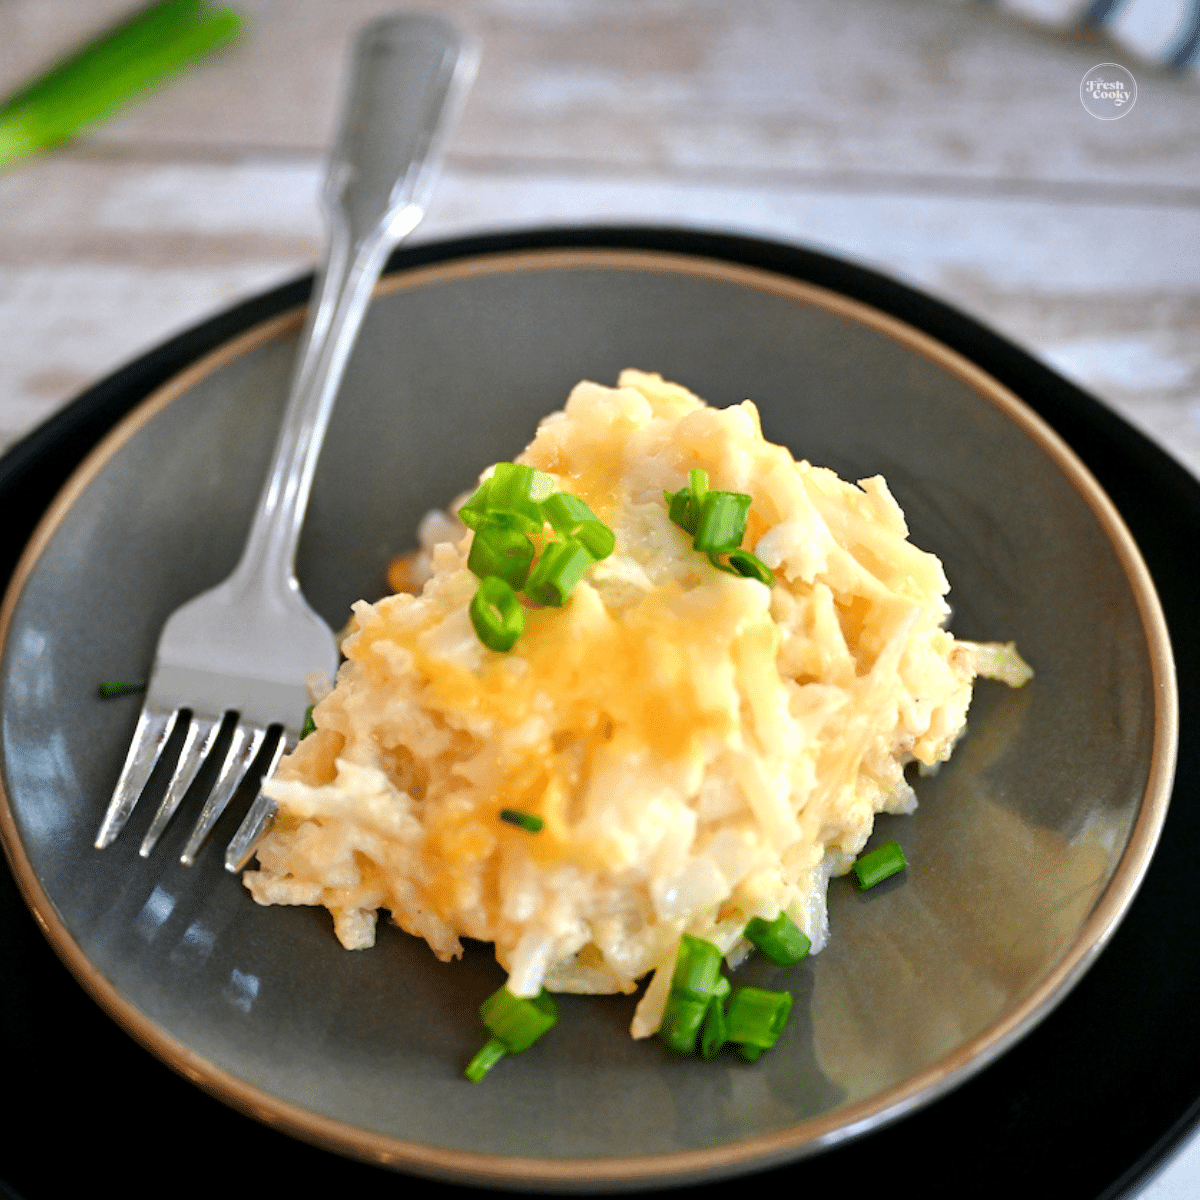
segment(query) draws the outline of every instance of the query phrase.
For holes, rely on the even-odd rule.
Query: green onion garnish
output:
[[[509,651],[524,628],[524,616],[523,609],[512,587],[498,576],[490,576],[481,581],[479,588],[469,607],[469,614],[472,625],[481,642],[490,649],[498,651]]]
[[[727,560],[729,566],[741,576],[754,579],[770,587],[775,586],[775,578],[771,569],[760,559],[750,551],[738,549],[728,553]]]
[[[311,705],[306,708],[303,725],[298,740],[302,740],[317,730],[313,718],[313,712],[314,706]]]
[[[504,985],[483,1002],[479,1011],[484,1023],[495,1038],[501,1042],[507,1053],[516,1054],[524,1052],[558,1022],[559,1015],[556,1003],[544,988],[536,998],[516,997]]]
[[[538,833],[544,828],[544,819],[537,815],[518,810],[504,809],[499,812],[500,819],[531,833]]]
[[[720,982],[725,986],[710,999],[700,1037],[700,1047],[701,1057],[706,1061],[712,1061],[718,1054],[728,1039],[725,1015],[725,998],[731,989],[728,980],[722,977]]]
[[[668,505],[669,517],[672,522],[690,534],[695,534],[695,521],[693,513],[690,493],[686,488],[674,493],[664,491],[664,498]]]
[[[615,547],[615,536],[612,530],[598,519],[587,504],[570,493],[555,492],[542,502],[543,514],[555,532],[565,539],[572,539],[583,545],[597,562],[610,555]]]
[[[726,1007],[725,1015],[727,1040],[763,1050],[773,1047],[787,1022],[792,1005],[792,996],[788,993],[750,987],[744,987],[733,991]]]
[[[682,1054],[695,1054],[697,1040],[714,1000],[719,1004],[722,998],[729,993],[730,985],[720,973],[722,956],[718,946],[691,935],[684,935],[681,940],[659,1034],[671,1048]]]
[[[572,540],[560,542],[551,542],[544,549],[541,556],[529,576],[524,588],[525,594],[540,604],[558,607],[564,604],[571,591],[587,569],[596,561],[585,546]]]
[[[708,492],[708,480],[707,473],[701,469],[691,469],[689,473],[689,486],[675,493],[663,492],[668,505],[670,519],[690,534],[694,535],[696,531],[701,507]]]
[[[114,682],[103,682],[98,685],[98,695],[103,698],[112,698],[145,691],[147,687],[146,681],[116,681]]]
[[[860,887],[865,890],[870,888],[904,869],[908,865],[903,851],[898,842],[892,841],[864,855],[857,860],[853,869]]]
[[[748,512],[754,498],[747,494],[717,491],[709,491],[701,503],[693,544],[695,550],[708,554],[728,553],[738,548],[744,536]]]
[[[553,484],[549,476],[529,466],[508,462],[497,463],[492,475],[459,510],[458,516],[468,527],[476,530],[485,522],[508,525],[525,533],[535,533],[543,530],[544,518],[541,509],[541,501],[550,494]]]
[[[811,942],[786,913],[780,912],[774,920],[769,922],[759,917],[752,918],[745,927],[744,935],[769,961],[779,966],[792,966],[805,957],[811,949]]]
[[[522,1054],[558,1022],[559,1016],[557,1007],[553,999],[544,988],[535,999],[516,997],[504,985],[480,1005],[480,1016],[492,1035],[467,1066],[464,1073],[473,1082],[479,1081],[507,1054]]]
[[[659,1030],[660,1037],[672,1049],[679,1053],[689,1055],[695,1053],[696,1043],[706,1016],[711,999],[694,999],[673,988],[668,996]]]
[[[477,1053],[468,1065],[464,1073],[470,1081],[478,1082],[509,1052],[499,1038],[491,1037]]]
[[[722,954],[717,946],[695,936],[684,934],[681,940],[672,978],[671,990],[697,1000],[706,1001],[718,991]]]
[[[552,477],[527,465],[503,461],[458,511],[459,517],[474,533],[467,567],[483,581],[495,580],[504,587],[482,586],[471,604],[471,621],[481,641],[493,650],[509,650],[523,629],[524,617],[515,593],[519,589],[540,605],[562,607],[585,570],[615,550],[615,533],[600,521],[585,502],[566,492],[555,492]],[[535,565],[536,550],[528,535],[542,533],[547,521],[562,540],[547,543]]]
[[[468,558],[468,568],[481,579],[493,576],[501,578],[515,590],[522,588],[526,582],[536,551],[532,542],[526,534],[517,529],[487,521],[477,527]]]
[[[97,38],[10,97],[0,108],[0,169],[65,140],[121,108],[180,69],[241,36],[245,23],[242,14],[230,8],[210,8],[199,0],[164,0]]]
[[[753,579],[770,587],[774,586],[775,578],[770,568],[751,552],[739,548],[745,532],[752,497],[747,494],[709,490],[707,472],[693,468],[689,473],[689,486],[674,493],[664,491],[670,520],[693,536],[693,548],[706,554],[713,566],[730,574]],[[727,562],[721,562],[717,555],[727,555]]]

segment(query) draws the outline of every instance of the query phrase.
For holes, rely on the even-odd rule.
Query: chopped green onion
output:
[[[313,718],[313,710],[315,706],[311,705],[306,708],[303,725],[298,740],[302,740],[315,731],[316,727]]]
[[[717,491],[709,491],[701,504],[692,547],[701,552],[711,554],[731,552],[739,547],[745,532],[747,517],[753,498],[748,494]]]
[[[706,1001],[720,988],[722,953],[719,948],[713,944],[697,937],[685,934],[681,939],[672,978],[671,990],[697,1000]]]
[[[741,576],[753,579],[770,587],[775,586],[775,577],[770,568],[760,559],[750,551],[738,549],[729,553],[727,560],[730,566]]]
[[[526,534],[516,529],[486,521],[476,529],[468,559],[468,568],[481,579],[493,576],[501,578],[515,590],[522,588],[526,581],[536,552],[533,543]]]
[[[458,516],[468,527],[477,530],[485,522],[509,526],[525,533],[539,533],[545,524],[540,502],[552,491],[553,483],[546,474],[524,464],[501,462],[496,465],[492,474],[459,510]]]
[[[509,1054],[523,1053],[557,1023],[559,1015],[555,1001],[545,989],[535,998],[516,997],[504,985],[483,1002],[479,1011],[484,1023]]]
[[[469,528],[476,529],[487,520],[489,515],[487,499],[491,479],[484,481],[473,495],[458,509],[457,514],[460,520]]]
[[[615,536],[612,530],[598,519],[587,504],[570,493],[556,492],[542,502],[542,512],[554,531],[566,539],[573,539],[583,545],[597,562],[610,555],[615,547]]]
[[[897,842],[891,841],[864,855],[857,860],[853,869],[860,887],[865,891],[905,868],[907,864],[903,850]]]
[[[739,548],[745,533],[748,513],[754,499],[748,494],[709,490],[707,473],[699,469],[689,471],[689,487],[674,493],[664,491],[670,520],[693,536],[693,549],[707,554],[712,565],[725,572],[758,581],[769,587],[774,587],[775,579],[773,572],[753,553]],[[728,562],[718,560],[720,553],[728,556]]]
[[[615,533],[600,521],[582,524],[575,533],[575,539],[584,546],[595,561],[599,561],[611,555],[615,547]]]
[[[664,497],[668,505],[670,520],[692,535],[696,533],[701,507],[708,493],[708,481],[707,472],[695,468],[689,471],[689,486],[675,493],[664,492]]]
[[[587,569],[596,561],[585,546],[571,540],[559,542],[550,542],[543,550],[524,587],[525,594],[540,604],[558,607],[563,605],[574,587]]]
[[[668,506],[670,520],[689,534],[695,534],[695,521],[692,506],[690,493],[686,488],[674,493],[664,491],[664,498]]]
[[[553,483],[549,476],[527,465],[501,461],[496,466],[489,483],[488,502],[492,512],[511,513],[537,522],[537,529],[541,529],[544,520],[540,508],[541,501],[548,497],[553,490]]]
[[[726,1007],[726,1036],[729,1041],[762,1049],[769,1049],[775,1044],[785,1025],[792,1006],[792,996],[788,993],[750,987],[744,987],[733,991]]]
[[[531,833],[540,832],[544,826],[544,819],[537,815],[518,810],[504,809],[499,812],[500,819]]]
[[[178,70],[241,36],[245,23],[242,14],[230,8],[211,9],[197,0],[164,0],[105,33],[10,97],[0,108],[0,168],[62,142],[119,109]]]
[[[700,1047],[701,1057],[706,1061],[712,1061],[718,1054],[728,1039],[725,1017],[725,998],[731,989],[728,980],[722,977],[720,981],[724,986],[722,990],[712,996],[709,1002],[700,1038]]]
[[[474,1083],[480,1081],[508,1052],[504,1044],[497,1037],[491,1037],[477,1053],[468,1065],[464,1072],[465,1076]]]
[[[524,614],[522,606],[511,586],[498,576],[490,576],[481,581],[479,588],[469,607],[469,614],[472,625],[481,642],[490,649],[498,651],[509,651],[524,628]]]
[[[494,650],[509,650],[523,629],[524,616],[514,591],[521,590],[538,604],[561,607],[586,570],[615,549],[615,533],[600,521],[585,502],[566,492],[555,492],[551,476],[523,464],[502,461],[458,512],[460,519],[475,532],[468,559],[468,568],[484,581],[494,580],[508,588],[508,593],[493,583],[479,589],[470,609],[471,621],[481,641]],[[547,521],[562,540],[548,543],[535,563],[536,548],[527,535],[542,532]]]
[[[811,948],[811,942],[786,913],[780,912],[774,920],[769,922],[759,917],[752,918],[747,924],[744,931],[745,937],[773,963],[779,966],[791,966],[807,956]]]
[[[681,1054],[694,1054],[698,1037],[709,1007],[710,999],[695,999],[673,988],[668,996],[658,1034],[670,1048]]]
[[[714,997],[718,1002],[731,991],[729,983],[720,973],[722,954],[717,946],[692,935],[683,935],[673,971],[672,981],[659,1031],[660,1037],[673,1049],[682,1054],[695,1054],[696,1043]]]
[[[115,682],[103,682],[98,685],[98,693],[101,698],[112,698],[145,691],[147,687],[146,681],[117,681]]]

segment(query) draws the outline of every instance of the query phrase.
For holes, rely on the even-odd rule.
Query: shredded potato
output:
[[[355,606],[336,687],[314,710],[316,727],[264,787],[281,810],[244,881],[260,904],[324,904],[346,948],[373,945],[377,910],[384,909],[444,960],[460,954],[462,937],[492,942],[512,993],[630,991],[656,971],[633,1017],[635,1037],[657,1030],[680,937],[687,932],[716,943],[733,966],[751,949],[742,934],[748,919],[787,912],[819,950],[827,938],[825,898],[829,878],[847,871],[869,837],[876,812],[909,813],[916,803],[903,767],[945,761],[964,728],[974,677],[980,673],[1019,687],[1031,674],[1013,647],[957,642],[945,628],[948,585],[938,559],[912,546],[903,514],[879,476],[850,484],[764,440],[752,402],[717,411],[662,377],[625,370],[616,389],[581,382],[562,411],[545,418],[521,459],[585,502],[616,534],[616,551],[589,570],[564,607],[527,610],[525,631],[509,653],[490,651],[477,639],[466,612],[479,582],[466,567],[472,534],[451,515],[433,514],[422,524],[422,550],[393,572],[401,594]],[[682,488],[698,466],[714,488],[752,495],[745,546],[773,569],[775,587],[717,571],[669,518],[662,493]],[[536,835],[499,819],[502,808],[537,814],[545,824]]]

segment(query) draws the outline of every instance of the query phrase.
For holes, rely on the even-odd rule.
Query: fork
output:
[[[169,617],[158,640],[146,695],[129,750],[94,845],[100,850],[113,842],[125,825],[177,727],[185,729],[178,759],[139,853],[147,858],[214,749],[223,728],[233,726],[216,777],[180,859],[188,866],[267,744],[271,746],[262,776],[267,778],[299,739],[313,673],[332,679],[340,657],[334,633],[303,599],[295,574],[295,553],[319,452],[351,349],[388,253],[423,217],[446,133],[474,77],[478,54],[474,43],[437,17],[397,13],[366,25],[357,39],[342,126],[326,171],[324,199],[330,230],[324,266],[311,304],[277,443],[239,564],[224,582],[184,604]],[[260,792],[226,851],[228,869],[240,869],[274,816],[275,805]]]

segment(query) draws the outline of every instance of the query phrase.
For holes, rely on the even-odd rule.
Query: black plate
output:
[[[1095,965],[1054,1012],[997,1063],[936,1104],[880,1132],[808,1160],[736,1181],[686,1189],[694,1197],[732,1187],[847,1189],[869,1181],[911,1179],[926,1195],[1118,1197],[1161,1160],[1200,1118],[1200,955],[1200,906],[1189,868],[1200,832],[1200,758],[1195,741],[1181,741],[1173,801],[1158,851],[1130,912]],[[391,1194],[401,1181],[394,1174],[317,1150],[241,1116],[171,1072],[111,1022],[52,954],[5,870],[0,879],[0,1013],[4,1031],[6,1091],[18,1106],[0,1141],[0,1187],[29,1200],[75,1194],[85,1186],[114,1181],[126,1197],[159,1196],[183,1177],[197,1190],[251,1184],[307,1195],[353,1189],[360,1195]],[[672,251],[758,266],[841,292],[912,324],[969,358],[1027,402],[1065,438],[1108,492],[1138,542],[1154,579],[1171,632],[1178,673],[1181,729],[1195,728],[1200,712],[1199,564],[1193,549],[1200,522],[1200,482],[1108,409],[981,325],[916,291],[838,259],[774,243],[692,232],[623,228],[525,233],[426,245],[397,252],[388,269],[399,270],[460,257],[530,248],[594,246]],[[39,517],[78,463],[113,424],[165,380],[232,336],[305,300],[312,280],[301,280],[244,304],[178,337],[91,389],[0,459],[0,579],[6,582]],[[426,1184],[441,1196],[468,1195],[472,1189]],[[153,1166],[161,1157],[179,1165],[169,1172]]]

